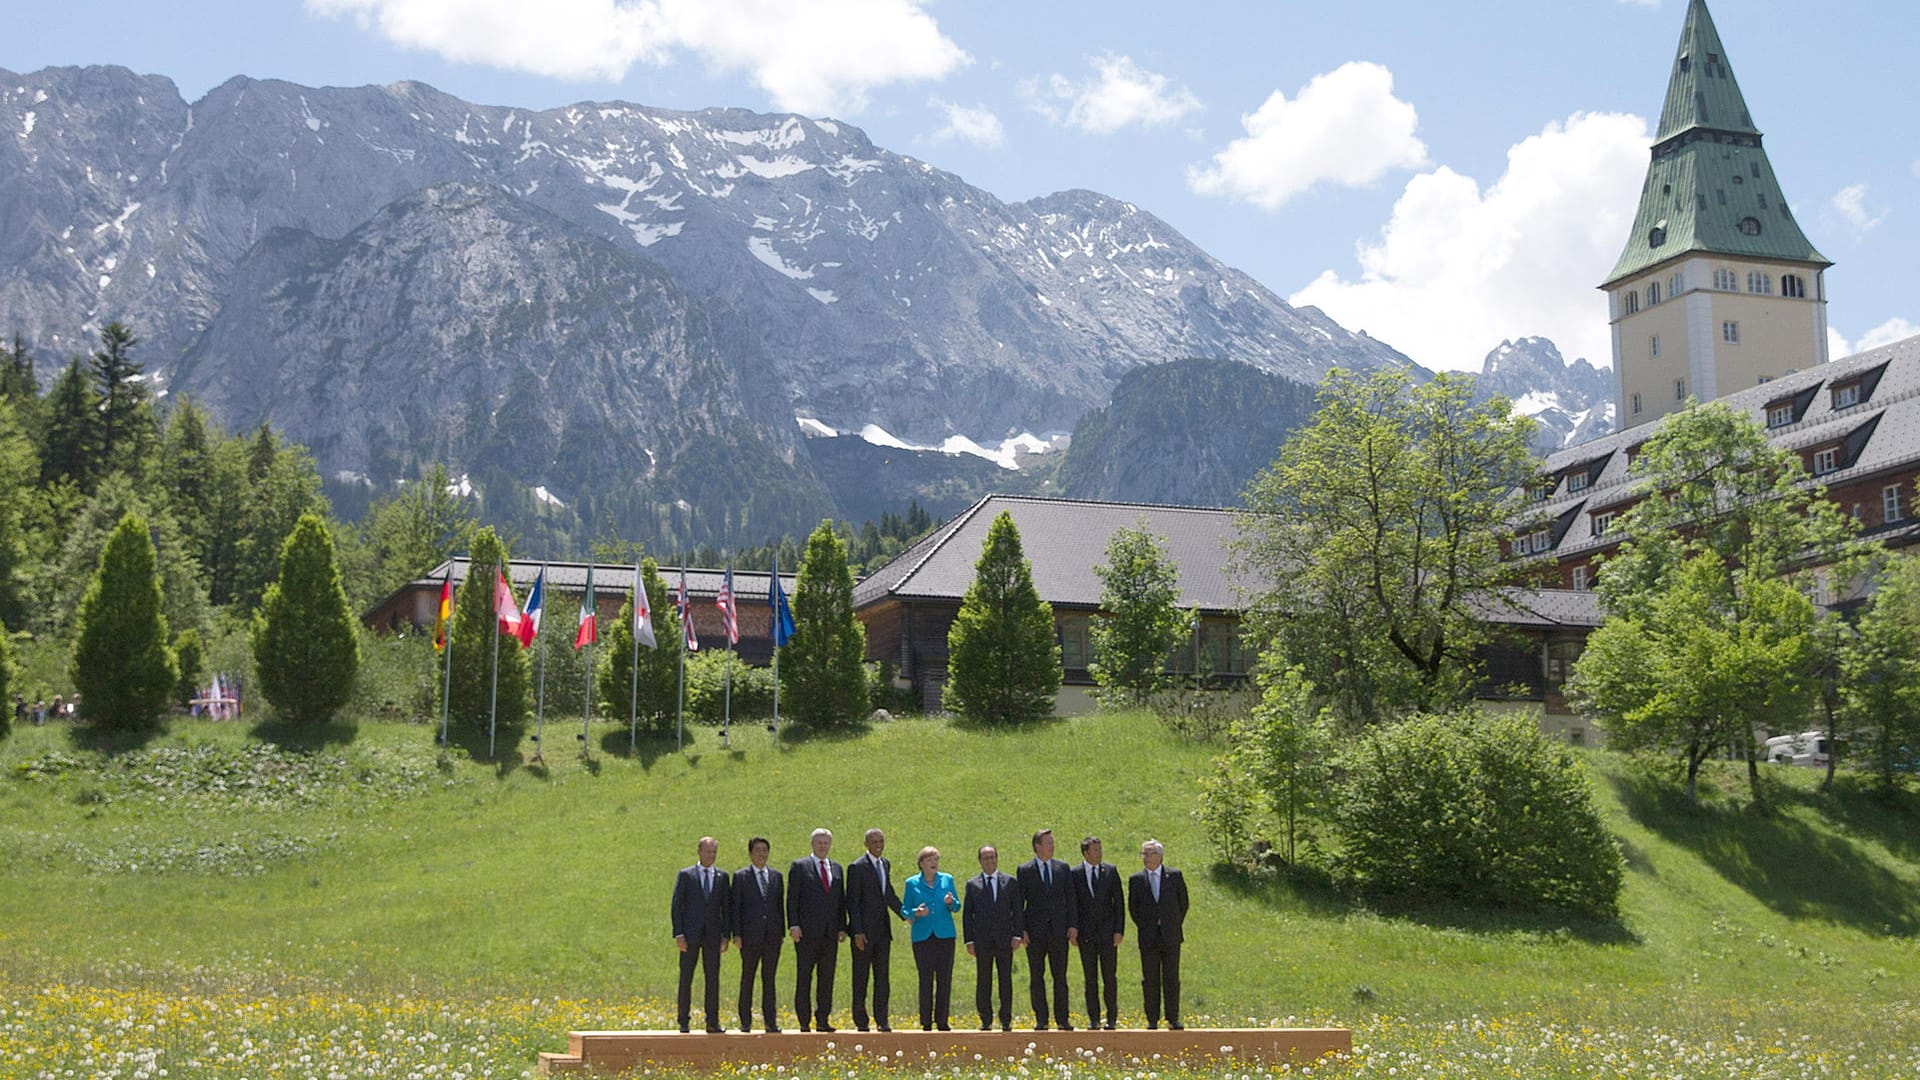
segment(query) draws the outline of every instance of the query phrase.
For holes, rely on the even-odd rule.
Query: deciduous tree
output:
[[[1920,555],[1896,555],[1880,573],[1869,606],[1859,619],[1858,633],[1842,656],[1843,715],[1849,728],[1861,738],[1864,752],[1884,791],[1893,790],[1903,769],[1920,767]]]
[[[1298,666],[1348,723],[1370,723],[1420,709],[1449,707],[1465,699],[1474,685],[1476,649],[1491,638],[1484,604],[1499,601],[1499,587],[1513,581],[1515,566],[1503,559],[1502,540],[1515,532],[1511,496],[1530,478],[1529,419],[1512,415],[1504,398],[1475,403],[1471,380],[1446,374],[1422,385],[1400,370],[1357,375],[1335,370],[1323,381],[1315,420],[1288,440],[1277,461],[1248,485],[1240,564],[1267,584],[1253,606],[1251,623],[1274,667]]]
[[[1143,523],[1138,529],[1119,529],[1108,539],[1105,562],[1094,567],[1094,573],[1102,580],[1102,617],[1092,626],[1093,660],[1089,673],[1103,689],[1137,705],[1165,683],[1166,658],[1187,630],[1188,621],[1178,607],[1178,571],[1159,540]]]

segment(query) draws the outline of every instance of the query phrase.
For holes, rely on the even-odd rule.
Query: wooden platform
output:
[[[570,1031],[568,1053],[541,1053],[538,1070],[542,1076],[609,1074],[651,1064],[711,1067],[726,1062],[785,1062],[806,1058],[860,1059],[902,1064],[924,1064],[931,1058],[992,1061],[1031,1057],[1123,1063],[1131,1059],[1177,1061],[1198,1065],[1217,1061],[1306,1062],[1331,1054],[1352,1052],[1352,1033],[1346,1029],[1191,1029],[1183,1031],[1137,1029],[1109,1031],[924,1032],[899,1030],[888,1032],[682,1034],[675,1032],[625,1031]]]

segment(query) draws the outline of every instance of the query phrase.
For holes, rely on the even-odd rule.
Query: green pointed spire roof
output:
[[[1692,128],[1708,128],[1720,131],[1759,136],[1704,0],[1692,0],[1687,11],[1655,142],[1663,142]]]
[[[1821,268],[1832,264],[1810,244],[1793,217],[1762,146],[1762,135],[1754,124],[1704,0],[1690,0],[1634,225],[1625,248],[1603,288],[1680,256],[1702,253],[1802,263]]]

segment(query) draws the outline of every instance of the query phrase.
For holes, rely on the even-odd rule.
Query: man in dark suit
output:
[[[735,872],[731,885],[732,925],[742,964],[738,1006],[741,1031],[751,1031],[752,991],[757,967],[760,973],[763,1026],[767,1032],[778,1033],[775,980],[779,958],[786,940],[786,927],[783,880],[780,872],[767,865],[771,845],[765,837],[753,837],[749,842],[750,865]]]
[[[678,992],[678,1025],[682,1034],[689,1031],[692,980],[696,962],[702,968],[706,1031],[715,1034],[724,1030],[718,1022],[720,958],[731,936],[728,874],[716,867],[717,841],[711,837],[702,837],[697,844],[698,861],[677,874],[671,902],[671,921],[675,944],[680,953]]]
[[[962,934],[968,954],[977,959],[976,1002],[983,1030],[990,1030],[993,1013],[992,981],[997,972],[999,993],[999,1023],[1003,1032],[1011,1029],[1012,953],[1024,943],[1024,923],[1018,883],[1014,878],[998,871],[997,849],[984,845],[977,853],[982,872],[967,881],[962,908]]]
[[[1183,939],[1183,924],[1189,905],[1186,885],[1180,871],[1163,865],[1163,846],[1151,838],[1142,845],[1143,869],[1130,877],[1128,884],[1128,908],[1136,928],[1141,957],[1144,1007],[1148,1029],[1155,1029],[1162,1014],[1163,990],[1166,1016],[1170,1028],[1180,1031],[1180,952]]]
[[[1042,829],[1033,834],[1032,842],[1035,858],[1018,867],[1017,879],[1024,908],[1025,945],[1028,951],[1031,999],[1037,1031],[1047,1029],[1049,1018],[1047,975],[1050,968],[1053,983],[1052,1016],[1058,1030],[1072,1030],[1068,1004],[1069,993],[1066,978],[1069,945],[1077,939],[1074,889],[1067,863],[1053,857],[1055,842],[1051,829]]]
[[[1117,1016],[1117,949],[1123,938],[1126,918],[1122,882],[1114,865],[1105,863],[1100,838],[1088,835],[1081,843],[1083,862],[1072,868],[1075,897],[1077,943],[1081,958],[1090,1028],[1114,1029]],[[1104,990],[1104,1024],[1102,1006]]]
[[[787,884],[787,920],[796,955],[795,1009],[801,1030],[834,1031],[829,1022],[838,945],[848,934],[844,868],[829,859],[832,831],[820,827],[811,834],[812,855],[794,861],[790,866]]]
[[[890,862],[883,857],[885,838],[883,831],[875,827],[864,834],[866,854],[847,867],[847,900],[849,924],[852,936],[853,1016],[857,1030],[870,1030],[866,996],[870,973],[872,980],[872,1018],[881,1032],[891,1031],[889,1023],[891,920],[905,918],[900,914],[901,902],[890,880]]]

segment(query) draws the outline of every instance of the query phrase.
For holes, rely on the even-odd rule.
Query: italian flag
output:
[[[596,641],[597,635],[593,581],[593,568],[590,563],[588,571],[574,646],[576,650]]]

